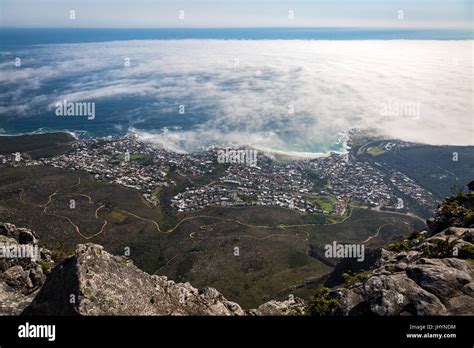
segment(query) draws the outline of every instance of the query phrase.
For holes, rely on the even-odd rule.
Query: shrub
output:
[[[425,245],[423,251],[423,256],[430,258],[445,258],[454,257],[454,242],[450,242],[446,240],[434,240],[433,243]]]
[[[46,274],[50,272],[51,268],[51,263],[45,260],[40,260],[39,263],[41,267],[44,274]]]
[[[358,282],[364,282],[371,276],[372,272],[369,270],[361,270],[361,271],[355,274],[345,273],[342,274],[345,284],[345,286],[349,286]]]
[[[408,241],[404,241],[402,242],[398,242],[392,243],[387,246],[387,249],[390,251],[397,252],[408,251],[409,249],[409,245]]]
[[[407,238],[409,240],[417,240],[421,238],[421,234],[420,231],[415,231],[411,233]]]
[[[474,245],[470,244],[472,245],[464,245],[459,248],[458,254],[458,258],[465,259],[474,259]]]
[[[335,315],[340,308],[340,302],[334,298],[330,298],[329,289],[320,284],[319,289],[315,293],[308,306],[307,310],[309,315],[316,316],[330,316]]]

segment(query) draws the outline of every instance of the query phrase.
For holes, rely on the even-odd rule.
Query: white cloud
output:
[[[175,149],[194,148],[207,142],[229,142],[287,151],[315,151],[335,142],[338,132],[353,127],[372,129],[388,137],[434,144],[473,144],[472,41],[283,41],[182,40],[178,41],[138,41],[42,46],[29,55],[38,69],[8,70],[1,81],[10,88],[0,94],[1,100],[10,100],[0,108],[0,114],[12,115],[12,111],[43,110],[58,100],[100,101],[105,99],[116,100],[119,107],[122,96],[138,96],[148,98],[139,119],[145,120],[176,109],[179,104],[184,104],[188,115],[199,114],[199,119],[190,130],[171,130],[175,120],[170,119],[168,130],[140,129],[140,123],[135,123],[136,132],[148,131],[148,137]],[[419,118],[381,115],[381,105],[388,103],[400,104],[415,103],[419,106]],[[55,83],[59,78],[64,85],[61,91],[42,88]],[[125,67],[122,60],[130,57],[131,67]],[[10,91],[19,89],[14,96]]]

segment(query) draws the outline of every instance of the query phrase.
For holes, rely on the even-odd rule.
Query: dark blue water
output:
[[[9,77],[0,84],[0,133],[16,134],[39,131],[62,130],[81,132],[87,136],[105,136],[125,133],[131,128],[146,131],[160,131],[164,129],[186,131],[193,130],[211,117],[221,112],[215,100],[206,100],[206,94],[199,94],[200,103],[188,99],[187,91],[180,91],[180,98],[173,98],[159,93],[137,94],[129,93],[97,98],[96,114],[101,115],[92,122],[84,117],[58,118],[47,106],[58,96],[83,90],[95,90],[95,85],[105,88],[109,85],[120,84],[121,56],[110,64],[94,68],[97,61],[103,59],[110,48],[100,51],[102,45],[91,44],[97,42],[101,43],[136,40],[183,40],[187,39],[242,40],[448,40],[473,40],[473,31],[449,30],[354,29],[348,28],[255,28],[233,29],[26,29],[0,28],[0,72]],[[173,88],[173,82],[167,82],[171,77],[186,79],[190,74],[173,76],[167,72],[167,66],[161,66],[162,73],[151,76],[139,73],[128,78],[129,83],[145,83],[151,79],[157,81],[156,86]],[[298,143],[299,134],[291,134],[284,123],[277,128],[271,122],[260,129],[274,131],[289,143]],[[321,144],[307,144],[291,149],[312,152],[320,148]],[[201,76],[195,71],[196,79],[204,85],[214,72],[212,70]],[[185,115],[180,115],[177,110],[183,99],[193,106],[188,108]],[[63,64],[73,64],[61,70],[64,74],[55,75],[50,71]],[[17,56],[23,57],[22,69],[15,68],[12,63]],[[218,88],[230,89],[235,81],[231,79]],[[16,79],[16,72],[31,76]],[[27,111],[21,110],[22,105],[31,104]],[[247,129],[238,129],[232,124],[233,130],[239,131]],[[265,80],[265,73],[259,79]],[[158,57],[162,52],[156,51]]]
[[[239,28],[217,29],[81,29],[44,29],[32,29],[0,28],[0,47],[20,46],[42,44],[77,43],[112,41],[123,40],[169,40],[184,39],[263,40],[274,40],[278,39],[287,40],[392,40],[396,39],[419,40],[457,40],[474,39],[473,31],[463,30],[416,29],[330,28]]]

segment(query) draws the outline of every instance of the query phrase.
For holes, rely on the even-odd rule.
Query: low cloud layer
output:
[[[0,126],[8,119],[50,112],[56,102],[62,100],[91,102],[112,104],[130,113],[115,121],[118,127],[125,127],[150,140],[176,150],[190,150],[213,143],[231,143],[281,151],[312,152],[326,151],[336,142],[340,132],[351,128],[374,129],[380,136],[432,144],[474,145],[473,106],[472,41],[283,41],[182,40],[178,41],[137,41],[40,46],[16,52],[3,52],[1,65]],[[124,98],[142,101],[132,112],[122,105]],[[18,56],[22,57],[22,66],[15,68],[11,60]],[[160,119],[160,127],[154,127],[153,119]],[[167,117],[166,127],[162,127],[163,117]],[[184,114],[179,113],[180,104],[184,107]],[[96,118],[107,117],[98,113]],[[126,67],[126,57],[131,63]]]

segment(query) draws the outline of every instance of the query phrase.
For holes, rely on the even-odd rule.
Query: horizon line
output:
[[[371,26],[364,27],[364,26],[302,26],[301,27],[295,26],[257,26],[241,27],[237,26],[233,27],[93,27],[95,26],[87,27],[68,27],[30,26],[0,26],[0,29],[79,29],[96,29],[119,30],[143,30],[147,29],[150,30],[154,29],[156,30],[160,29],[177,30],[202,30],[217,29],[221,30],[232,29],[307,29],[349,29],[372,30],[390,29],[405,30],[443,30],[470,31],[474,33],[474,28],[470,27],[416,27],[408,26],[404,27],[392,26],[383,26],[379,27]]]

